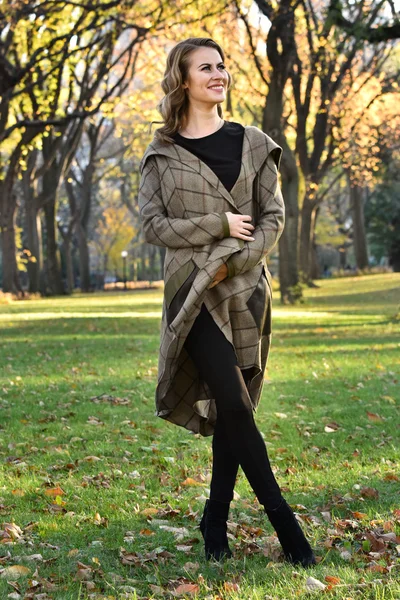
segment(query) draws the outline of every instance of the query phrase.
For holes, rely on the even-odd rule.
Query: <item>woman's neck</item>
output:
[[[181,135],[194,138],[206,136],[211,134],[221,127],[222,121],[218,114],[213,114],[209,116],[203,115],[188,115],[187,119],[184,122],[179,132]]]

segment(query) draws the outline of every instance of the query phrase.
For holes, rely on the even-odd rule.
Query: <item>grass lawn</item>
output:
[[[211,438],[202,438],[153,416],[162,297],[160,290],[100,294],[16,302],[0,307],[0,599],[103,599],[197,598],[206,600],[258,600],[320,597],[387,600],[400,599],[400,475],[399,471],[400,321],[395,319],[400,299],[400,274],[320,281],[320,287],[307,292],[306,303],[289,309],[274,305],[273,343],[257,421],[264,436],[276,474],[288,500],[300,518],[321,562],[308,571],[284,563],[274,533],[243,474],[239,475],[229,523],[230,543],[236,558],[221,565],[206,563],[198,524],[210,483]],[[325,591],[310,591],[306,584],[310,575],[326,586]]]

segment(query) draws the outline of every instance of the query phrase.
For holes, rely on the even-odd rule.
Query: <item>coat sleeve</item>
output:
[[[200,217],[182,218],[171,218],[167,216],[167,210],[163,202],[160,177],[156,161],[153,157],[148,157],[142,169],[138,195],[139,211],[143,234],[147,242],[155,245],[173,248],[180,248],[206,245],[229,236],[229,223],[225,213],[214,212]]]
[[[278,179],[278,173],[279,157],[275,152],[271,152],[261,167],[259,180],[260,186],[259,201],[260,199],[259,215],[259,219],[257,224],[251,235],[256,239],[244,243],[242,250],[230,256],[226,263],[228,270],[228,279],[240,274],[249,270],[261,262],[264,257],[271,253],[278,241],[284,228],[285,212],[283,199]]]

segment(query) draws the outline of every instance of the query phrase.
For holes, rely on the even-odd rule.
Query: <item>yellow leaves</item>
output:
[[[132,218],[127,207],[123,205],[119,199],[113,199],[111,205],[104,210],[102,215],[103,219],[99,224],[97,228],[98,239],[96,244],[101,254],[109,256],[115,269],[121,267],[121,252],[127,248],[137,232],[137,228],[132,225]]]
[[[94,516],[93,521],[94,525],[105,527],[108,527],[108,519],[105,517],[101,517],[100,513],[98,512],[96,512]]]
[[[390,396],[386,395],[384,395],[380,397],[383,401],[384,400],[389,403],[394,405],[396,402],[394,398]]]
[[[22,577],[27,577],[31,573],[30,569],[24,566],[20,565],[13,565],[8,567],[7,567],[2,571],[1,576],[2,578],[14,580],[18,579]]]

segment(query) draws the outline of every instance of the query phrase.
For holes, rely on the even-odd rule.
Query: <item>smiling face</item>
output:
[[[215,48],[207,47],[200,47],[192,52],[189,58],[190,64],[187,78],[183,86],[190,101],[199,102],[205,102],[214,104],[223,102],[226,97],[226,91],[228,87],[229,77],[220,54]]]

